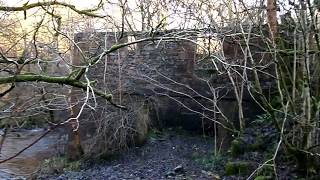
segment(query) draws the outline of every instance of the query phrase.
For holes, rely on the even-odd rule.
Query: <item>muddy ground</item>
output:
[[[213,138],[205,138],[201,136],[192,136],[184,134],[178,134],[172,131],[159,134],[155,136],[151,136],[142,147],[136,147],[132,148],[125,153],[112,160],[106,161],[102,163],[92,165],[88,164],[79,172],[66,172],[63,174],[57,176],[43,177],[40,179],[54,179],[58,180],[73,179],[84,179],[108,180],[131,179],[179,179],[195,179],[199,180],[214,179],[218,177],[218,174],[212,172],[205,164],[198,161],[197,158],[208,156],[213,153]]]

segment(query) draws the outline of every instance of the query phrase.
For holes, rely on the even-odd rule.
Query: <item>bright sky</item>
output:
[[[79,9],[86,9],[90,8],[95,7],[97,6],[100,0],[60,0],[58,1],[63,1],[74,5]],[[169,18],[168,16],[167,23],[169,24],[169,28],[178,28],[175,26],[180,26],[185,21],[183,12],[182,14],[176,13],[172,14],[172,12],[168,12],[170,16]],[[47,1],[45,0],[0,0],[9,6],[23,6],[23,4],[27,2],[32,3],[40,1]],[[118,8],[114,8],[113,5],[110,4],[107,9],[108,10],[102,14],[108,13],[107,14],[111,16],[112,16],[114,20],[121,22],[119,18],[122,16],[118,13],[120,12]],[[244,2],[248,5],[252,5],[259,6],[260,4],[258,0],[244,0]],[[137,2],[134,0],[128,0],[128,3],[131,4],[131,8],[136,7],[134,4]],[[190,18],[187,22],[188,25],[196,24],[196,22],[193,22]],[[136,19],[140,20],[139,16],[140,16],[139,12],[138,14],[135,14],[135,19]],[[111,0],[108,2],[118,2],[118,0]],[[139,21],[135,22],[140,26]],[[215,1],[219,2],[219,0]],[[182,11],[186,11],[184,10],[182,9]],[[181,22],[178,21],[180,20]]]

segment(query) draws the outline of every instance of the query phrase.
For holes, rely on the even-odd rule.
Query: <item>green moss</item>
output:
[[[157,129],[153,128],[154,129],[150,129],[147,134],[146,137],[148,139],[151,141],[163,140],[161,139],[163,139],[165,135],[164,132],[161,131]]]
[[[263,166],[257,173],[258,176],[256,177],[269,177],[269,179],[273,179],[271,178],[274,174],[274,170],[272,166]]]
[[[8,127],[29,128],[36,128],[45,126],[47,123],[48,118],[49,120],[49,114],[47,114],[43,113],[38,115],[26,117],[11,117],[5,118],[0,120],[0,128]]]
[[[240,138],[236,138],[238,139],[234,139],[231,143],[230,152],[233,157],[237,157],[245,152],[244,144],[242,139]]]
[[[42,161],[40,172],[42,174],[60,174],[66,171],[79,171],[82,163],[81,161],[68,161],[67,158],[63,157],[55,157],[44,160],[43,163]]]
[[[272,178],[273,177],[267,176],[258,176],[253,180],[271,180]]]
[[[262,149],[264,142],[262,137],[260,136],[258,136],[257,138],[256,136],[255,143],[248,146],[248,150],[251,151],[257,151]]]
[[[250,123],[254,124],[258,124],[256,125],[263,124],[264,124],[272,122],[272,116],[270,114],[266,113],[265,114],[259,115],[257,115],[256,119],[252,122]],[[277,98],[273,98],[272,101],[278,101]]]
[[[225,167],[225,171],[226,175],[244,175],[248,173],[249,173],[249,168],[250,164],[248,162],[244,162],[241,161],[237,162],[228,162]]]
[[[212,154],[205,155],[194,152],[192,155],[192,159],[196,161],[198,163],[202,165],[207,168],[219,167],[223,166],[224,162],[225,162],[227,157],[220,153],[216,155]]]
[[[13,119],[8,118],[4,118],[6,119],[1,119],[0,122],[0,128],[10,127],[15,124],[14,123],[12,120]]]

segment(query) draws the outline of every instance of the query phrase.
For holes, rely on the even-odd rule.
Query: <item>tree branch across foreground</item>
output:
[[[63,6],[69,8],[79,14],[88,16],[93,17],[102,18],[106,16],[104,16],[98,15],[91,12],[97,11],[101,6],[102,5],[102,1],[101,0],[97,7],[92,9],[88,9],[80,10],[75,7],[76,6],[68,3],[56,1],[50,1],[48,2],[41,2],[31,3],[29,4],[28,2],[21,6],[13,7],[15,6],[0,6],[0,11],[12,12],[17,11],[25,11],[34,8],[38,7],[55,6]]]
[[[4,84],[18,82],[42,82],[66,85],[79,88],[86,90],[88,84],[80,81],[81,80],[76,80],[71,78],[67,76],[60,76],[58,77],[54,76],[26,74],[21,74],[19,75],[10,76],[4,77],[0,77],[0,84]],[[112,94],[105,93],[102,91],[95,88],[92,88],[94,93],[99,96],[105,99],[111,104],[116,107],[124,109],[126,109],[124,106],[115,104],[112,100]]]
[[[43,82],[56,84],[67,85],[74,87],[80,88],[86,90],[88,84],[80,81],[80,77],[81,78],[85,72],[85,68],[80,68],[70,74],[69,76],[53,76],[33,74],[23,74],[13,75],[5,77],[0,77],[0,84],[3,84],[19,82]],[[148,37],[150,38],[146,38],[131,42],[120,44],[113,45],[110,49],[105,50],[102,54],[96,57],[90,64],[91,66],[99,62],[101,59],[103,57],[110,53],[115,51],[119,49],[130,45],[139,43],[147,41],[151,41],[174,40],[183,40],[190,41],[194,43],[193,41],[187,38],[183,37]],[[92,88],[95,94],[105,99],[112,105],[118,108],[127,109],[124,106],[116,104],[112,101],[112,94],[107,94],[102,91],[95,88]],[[70,75],[73,75],[72,74],[77,71],[78,71],[74,79]],[[1,11],[1,7],[0,5],[0,9]]]

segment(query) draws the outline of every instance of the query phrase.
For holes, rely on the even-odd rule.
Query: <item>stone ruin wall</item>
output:
[[[186,129],[197,131],[203,130],[203,124],[206,130],[212,131],[212,123],[209,119],[214,119],[221,122],[225,121],[222,116],[211,112],[214,108],[212,103],[209,99],[213,99],[213,94],[206,81],[202,80],[204,76],[198,73],[202,69],[197,63],[198,56],[195,44],[189,41],[178,41],[162,42],[157,41],[153,42],[145,42],[132,46],[123,48],[108,55],[99,62],[95,67],[90,69],[88,77],[92,80],[97,80],[97,86],[114,95],[116,103],[122,104],[128,106],[142,106],[147,103],[149,107],[153,107],[149,110],[151,120],[158,125],[173,126],[182,126]],[[228,75],[206,74],[205,77],[213,87],[225,87],[220,89],[218,96],[221,96],[219,100],[218,105],[227,118],[237,123],[238,112],[237,111],[237,104]],[[79,46],[89,57],[94,56],[109,48],[116,43],[114,33],[97,32],[92,34],[84,33],[80,33],[76,34],[75,39]],[[261,112],[257,105],[250,97],[248,93],[245,93],[243,106],[246,118],[250,118]],[[234,52],[239,51],[239,47],[232,42],[225,42],[223,46],[224,56],[228,59],[242,59],[241,53]],[[100,104],[96,112],[102,111],[110,105],[102,99],[98,100]],[[79,61],[81,58],[79,53],[76,49],[73,53],[73,61]],[[258,52],[254,54],[254,58],[267,59],[267,56],[262,56]],[[84,116],[85,119],[96,119],[95,115],[91,113],[91,118]],[[129,38],[122,38],[120,42],[127,42]],[[271,81],[270,79],[265,79],[265,83]],[[249,80],[253,80],[253,77],[249,75]],[[203,114],[210,118],[203,118]],[[98,116],[102,117],[100,112]]]
[[[223,96],[219,101],[218,105],[226,116],[231,120],[237,121],[237,105],[229,79],[225,74],[221,75],[204,73],[202,66],[197,63],[198,57],[196,44],[189,41],[180,41],[162,42],[157,41],[153,42],[144,42],[129,47],[125,47],[108,55],[104,58],[99,63],[89,70],[89,79],[97,81],[97,86],[102,89],[113,94],[117,103],[138,108],[147,105],[148,115],[157,126],[184,126],[184,128],[197,131],[202,130],[202,123],[207,120],[199,112],[205,114],[209,117],[224,122],[223,118],[219,115],[215,116],[208,109],[214,109],[212,104],[213,103],[201,97],[212,99],[213,95],[211,90],[206,82],[200,78],[209,80],[213,87],[218,87],[223,86],[219,95]],[[115,37],[115,33],[96,32],[98,33],[77,33],[74,39],[77,44],[88,58],[95,56],[106,49],[117,43]],[[82,116],[82,121],[97,119],[103,120],[109,113],[109,111],[116,112],[105,100],[98,98],[98,105],[95,111],[87,110],[84,116]],[[224,57],[231,60],[244,59],[236,40],[232,39],[223,44]],[[245,95],[244,102],[244,107],[247,117],[253,117],[257,112],[257,106],[248,95]],[[75,48],[72,53],[72,62],[75,64],[81,64],[81,55]],[[63,112],[55,111],[55,119],[60,119],[69,112]],[[21,95],[21,88],[19,88],[8,95],[11,97]],[[258,60],[261,56],[258,51],[253,54]],[[127,42],[129,38],[122,38],[119,42]],[[204,125],[208,129],[212,128],[212,123]],[[63,86],[63,90],[67,96],[67,90]],[[57,90],[56,85],[51,90]],[[49,85],[47,90],[51,91]],[[269,78],[264,81],[269,82]],[[54,72],[56,75],[60,72]],[[78,100],[81,101],[81,95]],[[83,93],[80,89],[79,93]],[[263,58],[268,58],[263,55]]]

